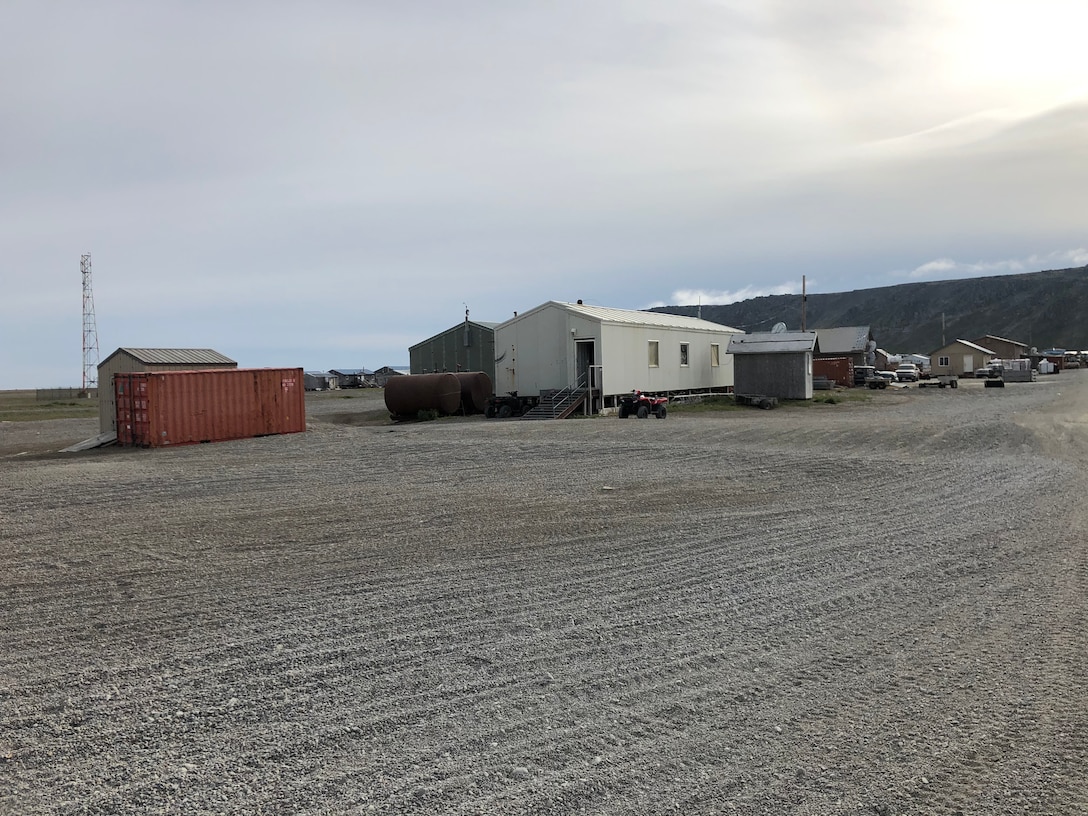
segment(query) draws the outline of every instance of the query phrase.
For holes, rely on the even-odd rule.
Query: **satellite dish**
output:
[[[786,332],[787,328],[786,324],[782,322],[778,322],[772,327],[771,332],[776,334]]]
[[[866,349],[871,352],[876,350],[877,344],[875,340],[869,340],[866,346]]]

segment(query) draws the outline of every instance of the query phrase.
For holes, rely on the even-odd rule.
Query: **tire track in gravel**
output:
[[[219,469],[205,477],[207,450],[155,452],[111,476],[95,502],[78,503],[79,534],[35,506],[34,493],[88,474],[45,470],[22,495],[31,511],[19,529],[12,594],[0,601],[5,634],[0,659],[2,721],[0,773],[12,784],[0,803],[27,812],[222,812],[245,807],[263,812],[549,813],[869,812],[882,802],[900,810],[1077,813],[1084,801],[1084,557],[1075,532],[1024,503],[1024,486],[1055,491],[1076,470],[1023,451],[1026,437],[1004,432],[997,447],[978,448],[977,432],[918,431],[910,401],[863,429],[839,414],[799,419],[787,412],[623,425],[602,420],[547,428],[463,423],[393,433],[365,428],[225,448]],[[133,493],[146,523],[117,531],[109,506]],[[975,402],[985,435],[1007,428],[991,401]],[[902,516],[858,513],[861,504],[895,506]],[[345,522],[347,506],[368,508],[361,524]],[[160,467],[165,474],[144,494],[138,486]]]

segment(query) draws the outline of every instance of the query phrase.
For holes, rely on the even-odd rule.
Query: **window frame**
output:
[[[656,340],[648,340],[648,368],[660,368],[660,343]]]

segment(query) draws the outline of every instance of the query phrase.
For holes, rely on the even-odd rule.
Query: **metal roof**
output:
[[[976,339],[979,341],[988,340],[1001,342],[1025,348],[1027,348],[1029,344],[997,336],[988,334]]]
[[[819,337],[820,354],[865,352],[871,335],[870,326],[856,326],[854,327],[840,327],[816,330]]]
[[[417,343],[410,347],[410,351],[419,347],[432,343],[440,338],[444,337],[458,331],[462,331],[466,325],[473,326],[494,333],[495,328],[502,324],[492,322],[467,320],[469,321],[462,321],[424,340]]]
[[[978,351],[989,354],[994,354],[994,352],[973,342],[961,339],[957,339],[954,343],[962,344]]]
[[[731,339],[726,353],[739,354],[747,354],[754,353],[767,354],[808,352],[818,348],[817,332],[807,332],[796,331],[779,333],[767,332],[734,335]]]
[[[171,348],[142,348],[122,347],[109,356],[111,357],[120,352],[124,352],[131,356],[141,363],[151,365],[215,365],[220,364],[237,365],[237,362],[211,349]]]
[[[571,312],[605,323],[686,329],[704,331],[743,333],[740,329],[733,328],[722,324],[687,316],[637,310],[630,310],[555,301],[550,301],[518,317],[523,317],[533,312],[548,306],[556,306]]]
[[[357,369],[330,369],[330,373],[348,376],[360,376],[371,375],[375,372],[365,368],[361,368]]]

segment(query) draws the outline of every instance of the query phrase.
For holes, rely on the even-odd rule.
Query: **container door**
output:
[[[117,440],[118,444],[124,446],[146,446],[150,444],[150,424],[148,390],[148,381],[145,375],[114,375]]]

